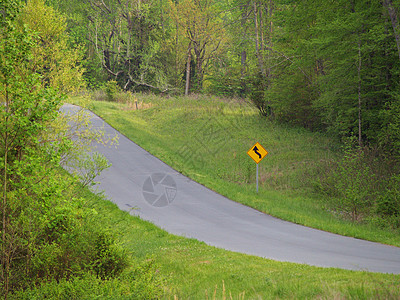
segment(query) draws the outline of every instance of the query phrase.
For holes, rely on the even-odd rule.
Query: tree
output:
[[[30,57],[34,42],[32,35],[24,28],[19,32],[12,23],[18,11],[19,5],[18,1],[7,1],[2,8],[5,13],[0,15],[2,24],[7,24],[1,30],[0,55],[1,59],[0,72],[0,92],[1,108],[0,112],[1,140],[1,167],[2,207],[1,211],[2,219],[1,230],[2,234],[1,243],[1,277],[6,297],[14,278],[10,267],[20,254],[19,250],[24,242],[28,243],[34,231],[29,228],[29,220],[32,215],[21,216],[21,207],[28,204],[34,213],[39,207],[34,206],[42,204],[37,201],[33,202],[28,201],[37,192],[28,187],[32,182],[29,177],[20,176],[27,173],[30,168],[37,170],[37,164],[55,159],[53,152],[42,147],[40,138],[48,122],[54,120],[60,99],[55,93],[42,87],[39,75],[28,71],[26,58]],[[26,240],[22,236],[27,236]]]
[[[396,125],[398,106],[399,70],[400,66],[398,0],[370,1],[348,1],[276,0],[252,1],[236,0],[229,2],[205,0],[159,1],[152,0],[140,1],[134,0],[72,1],[48,0],[53,4],[66,10],[71,2],[73,14],[67,28],[81,41],[87,38],[86,51],[90,69],[86,74],[103,74],[99,81],[116,80],[124,89],[163,91],[170,90],[174,87],[188,93],[192,91],[249,97],[263,115],[315,130],[327,131],[336,137],[357,136],[359,144],[380,146],[388,149],[397,143]]]
[[[383,121],[379,116],[387,101],[391,98],[389,91],[393,85],[395,77],[390,74],[395,57],[394,44],[390,42],[390,36],[387,30],[386,21],[382,12],[382,7],[377,3],[371,5],[361,2],[350,2],[335,8],[340,14],[333,14],[331,20],[327,19],[324,24],[317,29],[320,39],[315,39],[319,50],[319,55],[325,57],[325,75],[319,78],[321,94],[315,104],[324,118],[329,130],[333,133],[340,136],[356,135],[360,145],[366,142],[376,143],[377,138],[376,134]]]
[[[399,158],[400,156],[400,133],[399,135],[400,121],[399,115],[400,109],[400,96],[397,91],[399,86],[397,82],[388,84],[388,89],[392,91],[390,100],[386,103],[384,108],[381,112],[382,126],[378,132],[378,143],[382,146],[393,156]],[[398,55],[400,60],[400,39],[399,11],[399,6],[398,1],[384,0],[383,4],[388,13],[390,19],[397,48]],[[397,72],[398,68],[387,68],[387,76],[391,77]]]
[[[32,56],[29,67],[36,73],[41,74],[41,80],[43,85],[58,89],[62,92],[67,93],[76,92],[85,87],[85,82],[83,79],[84,70],[81,65],[81,50],[78,46],[74,49],[69,47],[69,38],[66,32],[66,18],[45,4],[44,0],[28,0],[26,5],[23,8],[19,17],[20,26],[28,26],[30,30],[37,33],[32,50]]]
[[[388,13],[390,18],[396,42],[399,58],[400,60],[400,29],[398,13],[392,0],[383,0],[382,2]]]
[[[195,78],[194,83],[197,91],[201,91],[203,87],[204,75],[209,62],[217,53],[223,43],[225,43],[224,36],[224,25],[220,16],[221,12],[218,10],[217,3],[210,0],[184,0],[178,3],[169,0],[170,11],[170,15],[176,27],[176,43],[182,42],[179,48],[187,50],[185,57],[186,69],[186,75],[185,94],[189,94],[189,86],[191,70],[191,59],[194,58],[195,72]],[[183,35],[186,39],[181,41],[178,37]]]
[[[277,6],[277,1],[247,1],[237,0],[228,8],[224,20],[225,24],[228,28],[229,47],[214,61],[214,71],[211,77],[214,89],[227,90],[226,93],[248,96],[263,116],[272,116],[273,114],[270,98],[265,97],[272,85],[275,62],[284,56],[276,48],[273,42],[275,34],[274,28],[275,10]]]
[[[284,4],[276,3],[275,25],[278,30],[274,36],[273,51],[277,53],[275,57],[276,62],[270,88],[265,96],[269,99],[278,119],[312,128],[327,130],[332,134],[339,137],[356,135],[360,144],[377,143],[379,130],[383,123],[381,112],[385,109],[386,103],[394,100],[391,92],[396,90],[398,76],[397,72],[398,64],[395,60],[395,45],[391,39],[387,17],[380,3],[367,1],[336,1],[318,5],[313,1],[285,1]]]
[[[81,250],[71,253],[71,244],[78,241],[66,238],[68,230],[76,232],[69,222],[74,219],[70,213],[76,206],[75,196],[69,192],[80,183],[60,170],[60,164],[68,159],[77,158],[78,153],[84,153],[91,140],[98,134],[82,129],[77,133],[71,133],[71,127],[67,125],[71,118],[65,118],[59,111],[64,97],[51,87],[53,77],[47,82],[42,80],[49,74],[37,71],[41,66],[34,67],[40,60],[33,56],[36,50],[39,34],[29,30],[25,24],[15,24],[22,4],[16,0],[7,0],[0,3],[0,104],[0,179],[1,197],[0,210],[1,222],[0,226],[1,234],[0,246],[1,250],[0,289],[6,297],[10,291],[26,287],[40,279],[53,276],[59,278],[79,271],[78,265],[90,265],[88,261],[82,262],[80,257],[87,259]],[[93,177],[107,165],[104,159],[95,156],[92,171],[89,177]],[[82,218],[78,210],[73,211],[78,221]],[[81,125],[86,125],[85,119],[81,119]]]
[[[126,0],[122,1],[101,1],[87,0],[88,5],[85,9],[84,14],[89,22],[87,26],[87,39],[91,42],[90,49],[95,55],[98,62],[106,73],[109,80],[116,80],[125,89],[164,91],[168,89],[168,81],[165,74],[165,66],[158,58],[161,54],[162,20],[156,18],[157,13],[159,8],[151,0],[147,1]]]

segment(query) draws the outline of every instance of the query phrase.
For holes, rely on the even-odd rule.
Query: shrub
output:
[[[118,276],[128,265],[127,257],[122,248],[117,245],[111,235],[104,232],[99,232],[96,237],[94,243],[94,253],[95,255],[92,260],[93,262],[93,269],[98,277],[102,279],[106,279]]]
[[[384,217],[389,216],[399,216],[400,214],[400,194],[398,191],[394,190],[387,189],[386,193],[385,193],[379,197],[378,197],[376,205],[376,213],[379,215]]]
[[[153,260],[146,260],[131,270],[123,272],[119,277],[103,280],[91,272],[84,272],[80,276],[69,279],[64,278],[59,280],[42,281],[40,284],[29,289],[17,291],[9,296],[9,299],[27,300],[34,299],[55,299],[59,300],[80,299],[93,299],[97,298],[106,299],[144,299],[149,300],[162,298],[163,294],[163,278],[159,273],[155,265]]]
[[[373,149],[357,147],[351,147],[351,143],[346,146],[340,159],[336,161],[325,162],[320,165],[316,180],[314,182],[314,190],[328,200],[329,209],[342,217],[348,218],[354,221],[365,221],[379,228],[390,228],[395,229],[400,228],[400,176],[396,161],[390,158],[382,157],[381,153]]]
[[[103,89],[107,97],[107,100],[110,101],[116,101],[119,93],[120,91],[120,89],[117,82],[113,80],[110,80],[104,84]]]
[[[250,92],[249,97],[254,105],[259,111],[262,116],[269,116],[272,114],[272,110],[270,105],[267,99],[266,98],[265,89],[265,85],[263,76],[260,72],[257,75],[252,78],[251,77],[250,83],[251,89],[250,87]]]
[[[362,215],[366,214],[371,206],[374,192],[373,186],[374,178],[375,177],[370,168],[366,163],[364,153],[360,148],[355,150],[347,150],[339,163],[337,168],[332,175],[334,179],[335,188],[337,191],[338,197],[334,201],[335,206],[342,212],[351,216],[352,221],[357,221]]]
[[[387,181],[385,190],[381,194],[377,199],[375,206],[376,217],[382,219],[385,226],[380,227],[389,227],[395,229],[400,228],[400,174],[395,174]]]
[[[328,200],[330,208],[340,216],[351,219],[353,222],[362,220],[365,217],[370,215],[373,211],[372,207],[376,200],[377,192],[379,188],[379,182],[375,173],[374,166],[374,160],[370,157],[366,157],[371,154],[365,149],[358,147],[351,147],[351,144],[347,144],[340,159],[335,162],[331,162],[321,167],[327,168],[321,172],[315,184],[316,191],[320,194],[324,195]]]

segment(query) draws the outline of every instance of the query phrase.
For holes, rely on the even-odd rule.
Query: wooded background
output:
[[[400,152],[400,113],[399,86],[400,56],[399,1],[386,0],[382,1],[352,0],[320,1],[266,0],[262,1],[226,0],[98,0],[72,1],[48,0],[50,4],[67,16],[68,30],[72,45],[81,45],[84,55],[82,63],[86,70],[84,76],[89,80],[89,87],[96,88],[105,81],[114,80],[125,90],[171,93],[209,93],[219,95],[249,97],[265,116],[316,130],[321,130],[340,137],[355,137],[359,145],[370,144],[397,156]]]

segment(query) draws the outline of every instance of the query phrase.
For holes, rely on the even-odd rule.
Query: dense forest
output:
[[[356,0],[350,1],[296,1],[284,0],[242,1],[195,0],[173,1],[101,0],[71,1],[47,0],[67,17],[70,44],[83,50],[82,65],[86,70],[84,75],[92,89],[107,81],[115,81],[123,90],[168,93],[206,93],[250,98],[265,117],[303,126],[315,130],[320,130],[339,137],[354,137],[360,146],[369,145],[396,156],[400,155],[400,107],[399,92],[400,58],[399,0],[371,1]]]

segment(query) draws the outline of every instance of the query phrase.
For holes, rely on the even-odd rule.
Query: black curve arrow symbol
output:
[[[256,145],[253,149],[254,152],[256,152],[254,153],[258,155],[261,160],[262,156],[258,151],[259,151],[259,150]]]

